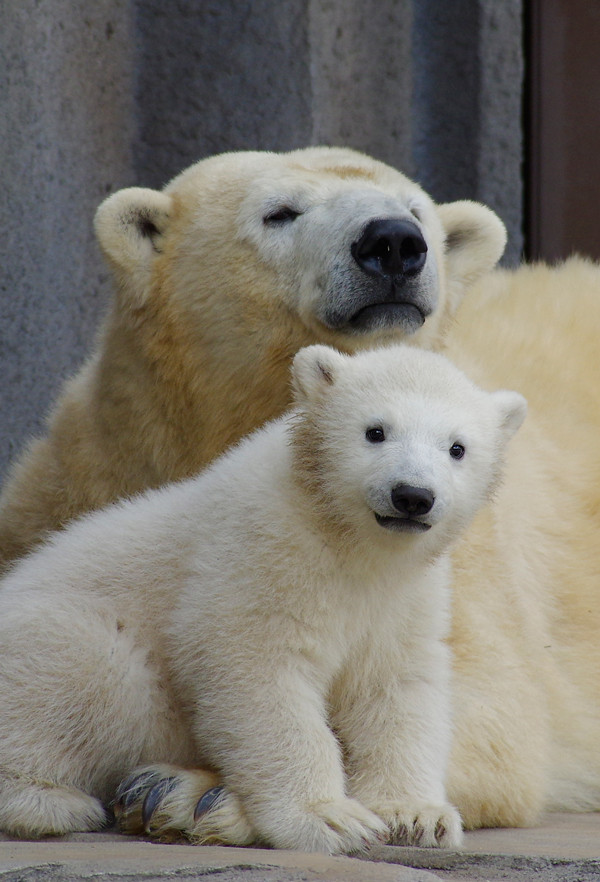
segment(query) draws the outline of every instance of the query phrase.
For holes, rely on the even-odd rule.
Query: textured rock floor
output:
[[[546,815],[539,827],[525,830],[485,830],[467,833],[463,850],[454,852],[407,848],[379,847],[365,859],[312,855],[272,850],[160,845],[111,833],[75,835],[64,839],[24,842],[0,836],[0,882],[77,882],[82,879],[101,882],[152,882],[159,879],[186,882],[210,877],[216,882],[438,882],[443,879],[452,882],[511,880],[518,882],[600,882],[600,813],[580,815]]]

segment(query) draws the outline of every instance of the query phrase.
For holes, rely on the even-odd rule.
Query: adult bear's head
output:
[[[205,159],[180,174],[162,192],[134,187],[114,194],[100,206],[96,219],[97,234],[117,280],[117,295],[101,348],[103,401],[127,400],[146,415],[152,410],[156,437],[158,422],[166,428],[158,449],[155,441],[151,459],[163,458],[168,447],[179,466],[168,469],[169,478],[200,466],[248,431],[282,412],[290,404],[289,365],[301,346],[323,342],[347,352],[396,341],[407,341],[426,348],[437,348],[466,287],[497,262],[505,243],[505,229],[491,210],[470,201],[437,206],[414,182],[384,164],[348,149],[317,147],[284,154],[252,152],[229,153]],[[103,416],[106,424],[113,420],[112,412]]]
[[[455,312],[464,288],[496,263],[505,245],[505,230],[496,216],[484,206],[466,201],[436,206],[420,187],[392,168],[349,149],[315,147],[284,154],[245,152],[224,154],[201,161],[175,178],[162,192],[134,187],[111,196],[98,210],[96,226],[100,242],[117,275],[124,300],[137,309],[164,295],[182,304],[181,311],[202,346],[206,337],[228,348],[234,336],[267,335],[256,342],[262,347],[272,325],[291,329],[291,355],[305,342],[324,341],[350,351],[384,341],[408,339],[428,348],[437,345],[446,320]]]

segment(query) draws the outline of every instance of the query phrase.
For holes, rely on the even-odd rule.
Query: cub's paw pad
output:
[[[217,780],[214,774],[200,770],[188,770],[173,766],[163,764],[137,769],[120,783],[112,806],[120,831],[127,834],[145,834],[170,841],[183,838],[186,830],[193,825],[193,810],[199,795],[215,784]],[[177,800],[176,791],[181,791]]]
[[[458,812],[452,805],[424,805],[412,806],[401,804],[381,807],[377,812],[386,822],[390,832],[388,840],[389,844],[422,847],[457,848],[462,844],[462,823]]]
[[[247,845],[257,840],[256,831],[249,822],[237,797],[220,784],[215,774],[197,769],[187,769],[166,765],[158,765],[136,770],[118,786],[113,807],[120,831],[130,834],[144,834],[157,841],[168,842],[187,840],[199,844]]]

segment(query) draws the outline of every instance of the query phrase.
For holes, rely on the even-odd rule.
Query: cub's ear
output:
[[[513,436],[522,424],[525,418],[527,411],[527,403],[525,398],[518,392],[504,390],[500,390],[492,393],[500,414],[500,427],[507,441]]]
[[[474,283],[479,277],[493,268],[503,254],[507,239],[506,230],[503,223],[493,211],[482,204],[470,201],[457,201],[436,206],[445,234],[447,283],[451,310],[457,309],[467,287]]]
[[[343,355],[333,348],[322,345],[313,345],[302,349],[295,355],[292,366],[292,383],[296,401],[313,400],[323,395],[326,390],[334,384],[337,375],[348,357]]]
[[[160,239],[167,227],[172,206],[172,198],[161,192],[145,188],[132,187],[117,192],[106,199],[98,208],[94,221],[95,231],[100,245],[114,272],[118,282],[141,303],[144,299],[148,290],[153,259],[160,250]]]

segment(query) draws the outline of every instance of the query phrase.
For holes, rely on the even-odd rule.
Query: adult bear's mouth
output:
[[[401,532],[425,532],[431,528],[431,524],[409,517],[404,516],[384,516],[374,512],[377,523],[386,529]]]
[[[361,331],[370,331],[401,326],[408,333],[413,333],[423,325],[426,317],[423,311],[413,303],[405,301],[395,302],[372,303],[358,310],[350,319],[348,324],[351,329]]]
[[[327,289],[325,300],[328,306],[317,313],[321,322],[332,330],[349,333],[371,333],[381,331],[400,331],[407,335],[413,334],[420,329],[437,304],[437,298],[432,292],[432,285],[425,292],[421,286],[412,279],[403,283],[399,280],[392,283],[385,280],[371,280],[359,286],[352,284],[345,284]]]

